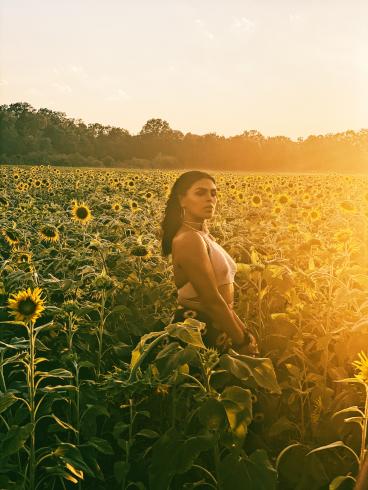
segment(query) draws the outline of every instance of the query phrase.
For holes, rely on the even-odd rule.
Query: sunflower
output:
[[[356,378],[361,380],[365,383],[368,384],[368,358],[366,354],[362,351],[361,353],[358,353],[359,361],[355,361],[351,364],[357,369],[358,369],[358,373],[354,375],[355,377]]]
[[[334,237],[335,241],[337,241],[341,243],[344,243],[348,241],[352,236],[352,230],[349,228],[345,228],[334,233]]]
[[[118,202],[114,202],[116,203],[113,203],[111,207],[115,212],[119,212],[122,208],[122,207]]]
[[[313,221],[320,219],[321,215],[320,211],[317,209],[315,208],[311,210],[309,214],[309,218]]]
[[[9,202],[4,196],[0,196],[0,206],[8,207],[9,206]]]
[[[22,249],[15,247],[13,247],[12,252],[12,261],[18,265],[18,267],[27,272],[31,272],[35,269],[34,268],[32,264],[33,253],[30,251]]]
[[[79,204],[76,201],[76,203],[72,209],[72,211],[73,219],[81,223],[82,224],[86,224],[93,218],[91,212],[89,208],[84,202]]]
[[[137,202],[133,200],[130,199],[128,203],[131,210],[131,211],[135,212],[139,211],[140,208],[139,207]]]
[[[140,257],[141,259],[148,260],[152,255],[151,251],[145,246],[143,245],[138,245],[134,247],[133,247],[130,254],[136,257]]]
[[[277,199],[278,204],[283,206],[287,204],[290,200],[290,199],[289,195],[284,193],[285,194],[278,194],[276,197],[276,201]]]
[[[350,201],[347,200],[340,202],[339,206],[342,211],[346,213],[352,213],[356,211],[355,205]]]
[[[41,297],[42,288],[36,287],[33,291],[29,288],[20,292],[11,294],[12,298],[8,298],[8,306],[11,314],[15,316],[16,321],[30,322],[34,323],[40,316],[42,312],[45,308],[44,305],[44,301]]]
[[[125,189],[126,187],[128,191],[129,189],[129,192],[132,192],[136,190],[136,185],[134,181],[133,180],[129,180],[125,185]]]
[[[235,196],[236,196],[236,200],[241,203],[245,202],[245,196],[244,192],[240,191],[238,191]]]
[[[288,231],[297,233],[299,230],[298,226],[296,224],[292,223],[288,224],[287,227]]]
[[[163,396],[167,396],[169,393],[170,385],[166,384],[159,384],[156,388],[156,394]]]
[[[271,211],[271,214],[276,216],[280,214],[282,210],[281,206],[277,205],[273,207]]]
[[[16,250],[16,259],[18,263],[25,263],[29,264],[33,261],[32,260],[33,253],[31,252],[19,250]]]
[[[45,225],[40,229],[39,233],[42,241],[49,242],[56,242],[59,240],[60,236],[58,230],[55,226],[51,225]]]
[[[19,244],[19,239],[16,233],[12,230],[3,228],[1,231],[6,241],[10,246],[14,246],[18,244]]]
[[[261,196],[257,194],[253,194],[251,198],[251,202],[252,206],[257,207],[261,206],[262,202]]]

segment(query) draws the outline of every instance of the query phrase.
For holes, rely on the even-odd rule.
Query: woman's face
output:
[[[192,219],[208,219],[212,217],[214,213],[217,200],[217,191],[215,183],[210,179],[204,178],[195,182],[187,191],[184,197],[181,198],[180,202],[181,206],[185,208],[185,220],[188,221]]]

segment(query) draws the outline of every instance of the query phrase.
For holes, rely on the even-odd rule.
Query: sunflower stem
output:
[[[4,394],[7,390],[4,376],[3,367],[4,359],[4,355],[5,349],[0,351],[0,385],[1,389],[3,392]]]
[[[34,490],[35,486],[35,430],[36,426],[35,417],[35,348],[34,322],[30,322],[27,328],[29,336],[29,353],[30,357],[29,362],[29,369],[27,370],[28,376],[29,401],[30,409],[30,418],[31,426],[30,443],[29,466],[29,480],[30,490]]]
[[[98,343],[99,351],[98,349],[97,370],[97,378],[99,378],[101,373],[102,354],[103,344],[103,340],[104,326],[105,320],[104,316],[105,312],[106,292],[104,289],[102,292],[101,302],[100,319],[98,330]]]
[[[365,384],[365,389],[366,393],[365,402],[365,406],[364,417],[362,427],[362,439],[361,443],[360,460],[360,469],[362,468],[366,453],[366,440],[367,436],[368,418],[368,385],[366,382]]]

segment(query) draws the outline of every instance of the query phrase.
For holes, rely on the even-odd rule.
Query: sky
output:
[[[250,130],[258,130],[265,136],[283,135],[294,139],[312,134],[323,134],[368,128],[368,30],[366,26],[368,11],[368,0],[103,0],[0,0],[0,104],[27,102],[37,109],[42,107],[66,113],[67,117],[80,118],[85,122],[121,127],[136,135],[148,119],[159,118],[166,120],[172,129],[198,134],[215,133],[229,137]]]

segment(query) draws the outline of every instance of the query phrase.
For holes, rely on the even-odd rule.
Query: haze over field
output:
[[[126,1],[66,0],[62,2],[39,0],[2,0],[0,8],[0,95],[1,105],[25,100],[37,108],[44,107],[92,122],[119,126],[137,134],[148,119],[155,117],[167,120],[172,128],[197,134],[216,132],[225,136],[239,134],[246,130],[255,129],[268,136],[283,135],[294,139],[312,134],[325,134],[351,129],[357,131],[368,126],[368,101],[365,92],[368,82],[368,70],[365,59],[368,48],[368,33],[366,26],[368,3],[364,0],[356,0],[350,3],[341,0],[309,1],[222,1],[167,0],[131,2]]]

